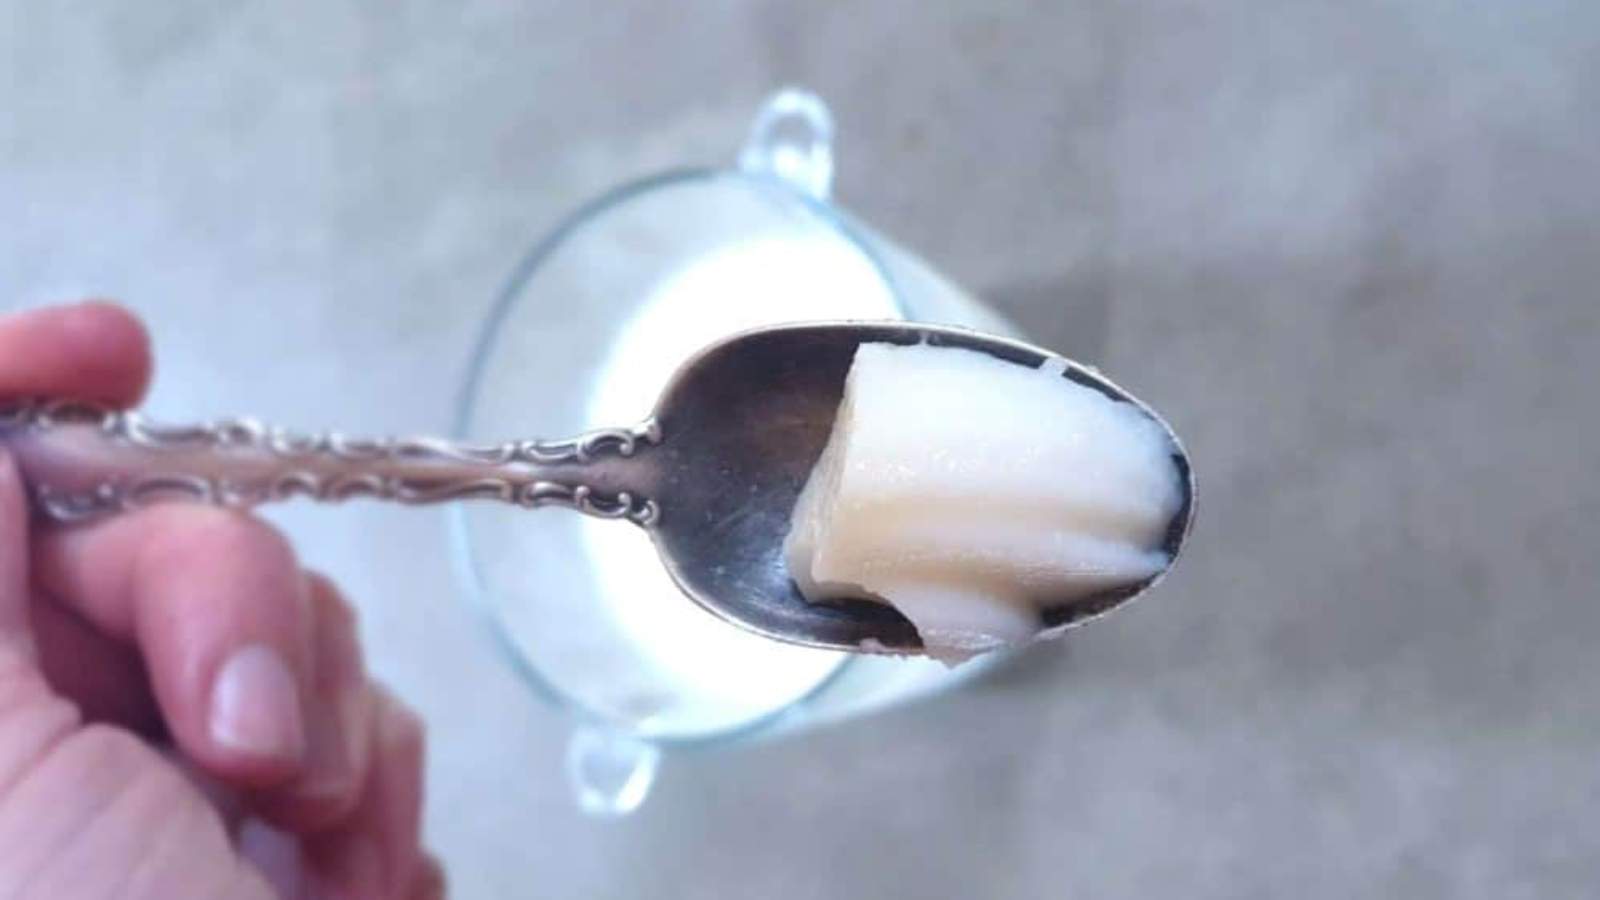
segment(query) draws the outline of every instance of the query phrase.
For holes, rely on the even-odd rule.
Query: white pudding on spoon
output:
[[[1140,408],[1063,377],[1067,362],[1056,358],[1034,369],[970,350],[926,345],[863,344],[856,352],[830,438],[799,497],[784,550],[791,577],[810,602],[862,597],[891,604],[915,625],[928,655],[950,662],[1033,639],[1043,630],[1041,608],[1153,578],[1171,563],[1161,543],[1182,500],[1182,482],[1167,429]]]

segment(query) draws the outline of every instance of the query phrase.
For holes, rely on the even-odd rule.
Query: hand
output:
[[[54,529],[30,522],[22,480],[0,447],[0,898],[158,898],[162,900],[293,897],[414,898],[442,896],[442,875],[419,847],[423,735],[418,719],[365,676],[352,611],[329,581],[301,570],[289,545],[273,529],[248,515],[183,504],[165,504],[90,526]],[[0,317],[0,399],[39,395],[91,399],[126,407],[139,401],[150,372],[148,341],[138,321],[114,306],[89,304]]]

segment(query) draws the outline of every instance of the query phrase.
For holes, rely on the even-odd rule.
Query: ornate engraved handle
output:
[[[598,517],[627,519],[642,525],[652,524],[660,512],[654,502],[612,483],[620,479],[596,462],[630,456],[661,439],[653,420],[632,428],[594,431],[566,441],[519,441],[477,447],[434,438],[358,439],[331,433],[305,436],[244,418],[194,426],[155,425],[138,415],[78,402],[32,401],[0,407],[0,437],[16,459],[41,514],[57,522],[81,522],[175,497],[237,507],[300,496],[326,501],[365,497],[415,504],[486,498],[528,507],[559,504]]]

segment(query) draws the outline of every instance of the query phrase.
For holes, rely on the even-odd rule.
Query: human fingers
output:
[[[34,559],[38,584],[100,632],[137,647],[168,730],[179,749],[210,774],[236,786],[257,787],[280,784],[302,776],[308,745],[306,708],[312,693],[312,618],[305,580],[286,540],[260,520],[234,512],[177,503],[156,506],[87,527],[49,530],[36,539]]]
[[[43,308],[0,316],[0,397],[13,398],[35,396],[58,397],[106,402],[119,407],[138,403],[148,383],[152,367],[149,337],[140,322],[124,308],[106,302],[88,302],[75,305]]]
[[[306,762],[302,776],[252,797],[252,805],[275,824],[303,833],[330,827],[348,816],[359,800],[367,780],[373,733],[371,719],[375,712],[374,694],[368,682],[359,642],[355,612],[330,580],[316,572],[305,575],[313,625],[311,692],[307,706],[308,742]]]
[[[303,847],[313,880],[336,898],[407,897],[434,877],[419,844],[423,793],[424,731],[419,718],[381,688],[374,688],[373,757],[362,798],[345,822],[335,829],[304,839]]]

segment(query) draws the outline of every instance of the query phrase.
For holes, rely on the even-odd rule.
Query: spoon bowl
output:
[[[664,391],[654,414],[663,440],[638,456],[637,492],[654,500],[661,512],[649,528],[665,565],[683,592],[709,612],[768,637],[802,645],[861,652],[920,653],[923,645],[911,623],[891,606],[871,600],[843,597],[824,603],[807,602],[791,579],[782,552],[798,495],[827,443],[857,347],[864,343],[927,344],[973,350],[1031,369],[1061,357],[1034,346],[965,329],[900,322],[825,322],[769,327],[737,335],[711,346],[687,362]],[[1191,527],[1194,507],[1193,470],[1175,435],[1152,410],[1095,371],[1067,360],[1063,376],[1119,402],[1131,403],[1162,425],[1172,439],[1182,486],[1181,502],[1166,530],[1161,547],[1174,561]],[[1043,606],[1041,626],[1061,630],[1099,616],[1149,589],[1165,572],[1143,581]]]

